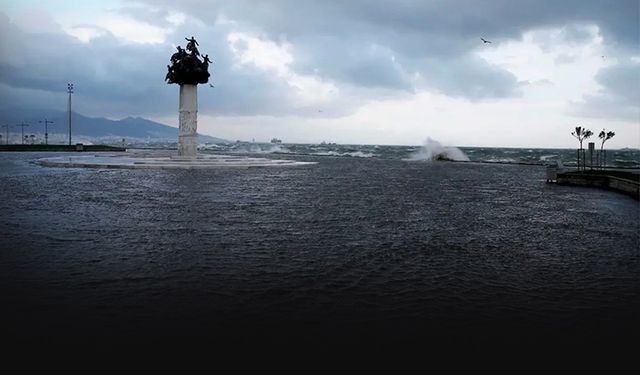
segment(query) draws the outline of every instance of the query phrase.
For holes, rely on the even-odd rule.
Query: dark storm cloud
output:
[[[0,13],[0,79],[3,107],[37,107],[60,106],[61,102],[50,100],[57,94],[65,95],[68,82],[74,82],[77,108],[87,114],[116,117],[130,115],[155,115],[175,112],[177,104],[177,90],[175,85],[167,85],[163,80],[171,54],[176,51],[168,45],[122,43],[106,31],[88,43],[83,43],[64,33],[27,33],[10,23],[8,18]],[[200,106],[201,110],[230,114],[286,113],[288,100],[284,95],[287,91],[282,82],[275,79],[267,73],[248,68],[235,68],[231,52],[226,46],[226,29],[219,32],[207,32],[208,39],[201,43],[201,51],[214,57],[212,82],[215,88],[202,84]],[[177,30],[171,41],[184,46],[184,36],[194,33],[194,27]],[[226,78],[219,83],[215,82],[218,75]]]
[[[621,119],[637,123],[640,121],[640,62],[635,61],[627,61],[602,69],[595,77],[597,82],[603,87],[599,93],[591,95],[585,95],[583,102],[577,103],[572,103],[570,110],[575,114],[588,117],[608,117]]]
[[[335,80],[366,88],[388,88],[412,92],[413,88],[408,72],[404,71],[401,64],[395,58],[394,51],[386,47],[375,44],[373,40],[364,41],[355,39],[336,40],[332,37],[308,37],[304,43],[294,45],[293,54],[296,58],[292,67],[297,72],[309,75],[316,75],[322,78]],[[318,47],[330,44],[330,48]]]
[[[222,13],[237,21],[242,22],[275,36],[285,34],[290,37],[312,34],[336,35],[381,34],[393,30],[406,34],[418,32],[426,42],[434,34],[450,34],[452,39],[462,36],[477,37],[481,35],[493,37],[517,37],[524,30],[543,26],[562,26],[573,23],[596,23],[616,40],[630,44],[637,44],[638,16],[638,2],[634,0],[595,0],[591,1],[575,0],[492,0],[488,1],[466,0],[433,1],[415,0],[384,1],[380,0],[327,0],[323,1],[303,0],[277,0],[263,1],[239,0],[214,3],[203,0],[194,0],[177,2],[169,0],[148,1],[152,5],[162,4],[205,19]]]
[[[334,82],[345,92],[358,92],[361,96],[374,98],[380,92],[394,91],[401,95],[421,90],[437,91],[446,95],[476,100],[519,95],[522,84],[509,72],[475,56],[479,48],[486,48],[478,38],[484,37],[496,43],[520,38],[523,32],[534,28],[563,27],[563,40],[577,44],[590,38],[583,25],[596,24],[601,29],[606,45],[628,54],[638,53],[638,2],[634,0],[604,1],[558,0],[503,0],[481,1],[461,0],[439,1],[306,0],[236,1],[214,2],[202,0],[149,0],[150,8],[135,6],[115,10],[140,21],[160,27],[168,27],[167,17],[175,10],[204,21],[201,26],[188,21],[167,37],[167,44],[124,44],[107,32],[86,45],[63,33],[32,34],[21,31],[0,14],[0,82],[11,87],[52,92],[64,91],[67,81],[74,81],[95,109],[102,107],[106,114],[141,115],[173,112],[177,93],[162,81],[172,49],[171,43],[184,44],[184,36],[196,35],[203,45],[200,49],[214,58],[212,81],[216,88],[202,87],[200,105],[202,110],[223,114],[270,114],[311,113],[309,108],[295,105],[293,89],[281,77],[248,65],[238,65],[226,39],[229,31],[239,31],[259,35],[275,41],[285,39],[290,45],[294,61],[290,67],[294,73],[310,75]],[[610,96],[623,88],[613,73],[602,72],[601,82]],[[338,103],[336,113],[345,113],[345,108],[353,103]],[[229,24],[216,24],[221,17],[234,22]]]
[[[519,95],[520,84],[511,73],[491,65],[480,59],[472,56],[464,56],[464,57],[445,63],[441,60],[431,61],[424,70],[428,85],[447,95],[457,97],[463,97],[474,100],[478,100],[488,97],[509,97]],[[449,78],[456,77],[456,79]]]
[[[164,75],[163,67],[157,63],[166,59],[167,51],[150,45],[121,44],[114,37],[107,33],[94,39],[91,44],[82,43],[75,38],[63,33],[27,33],[8,22],[4,16],[0,21],[0,39],[3,53],[0,59],[0,82],[18,89],[26,89],[50,92],[65,92],[67,83],[72,81],[76,86],[76,94],[85,96],[87,100],[101,101],[110,105],[105,108],[113,106],[116,112],[140,108],[145,112],[151,110],[148,106],[161,105],[165,97],[156,93],[161,92],[162,84],[156,77]],[[8,97],[6,101],[14,101],[18,98]],[[40,106],[44,103],[31,103],[32,106]],[[133,99],[139,102],[134,105]]]
[[[408,77],[418,74],[428,78],[422,83],[445,94],[475,98],[518,95],[518,82],[512,74],[496,67],[489,67],[470,55],[482,46],[479,37],[484,37],[497,43],[519,37],[527,30],[546,27],[563,27],[562,42],[577,43],[586,41],[591,35],[582,25],[595,24],[599,26],[608,44],[622,45],[629,50],[638,50],[638,4],[637,0],[601,1],[566,0],[562,1],[523,0],[515,2],[511,0],[474,1],[468,0],[433,1],[378,1],[374,0],[328,1],[283,0],[261,1],[238,0],[210,5],[205,1],[192,0],[178,3],[164,0],[159,2],[209,22],[220,14],[237,22],[242,29],[259,32],[274,40],[284,36],[294,46],[296,62],[293,69],[305,73],[317,71],[323,77],[366,87],[383,87],[402,90],[415,90]],[[387,54],[369,52],[372,45],[380,46]],[[390,64],[389,55],[394,55],[398,63]]]
[[[640,62],[627,61],[601,70],[596,76],[596,81],[605,87],[608,91],[617,96],[627,103],[640,105]]]

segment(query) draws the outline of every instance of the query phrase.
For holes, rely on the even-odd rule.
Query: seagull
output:
[[[481,37],[480,39],[485,43],[493,43],[490,41],[486,40]]]

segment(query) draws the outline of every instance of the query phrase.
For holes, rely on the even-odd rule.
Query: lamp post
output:
[[[20,126],[22,128],[21,132],[22,136],[21,139],[22,137],[22,144],[24,144],[24,128],[25,126],[29,126],[30,125],[23,122],[21,124],[17,124],[16,126]]]
[[[1,126],[6,128],[6,143],[8,146],[9,142],[9,125],[6,124]]]
[[[68,143],[69,141],[69,146],[71,146],[71,95],[73,92],[74,86],[73,88],[73,83],[68,83],[68,88],[67,88],[69,96],[68,97],[68,120],[69,134],[69,138]]]
[[[48,145],[48,131],[47,126],[50,122],[52,124],[55,122],[51,121],[50,121],[45,118],[44,121],[40,120],[39,123],[44,123],[45,125],[45,144]]]

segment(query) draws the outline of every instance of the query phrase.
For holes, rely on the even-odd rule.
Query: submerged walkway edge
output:
[[[316,162],[308,162],[285,159],[271,159],[224,155],[200,155],[196,158],[185,158],[166,156],[134,155],[88,155],[86,156],[69,156],[45,158],[37,160],[36,163],[48,167],[85,168],[120,169],[189,169],[232,168],[275,167],[296,166],[316,164]]]
[[[619,192],[630,196],[637,200],[640,200],[640,174],[636,173],[619,171],[580,171],[560,172],[554,171],[554,168],[547,168],[547,182],[554,182],[560,185],[566,185],[590,187],[596,187]]]

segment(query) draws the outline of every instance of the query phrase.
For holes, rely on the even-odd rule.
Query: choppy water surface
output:
[[[446,158],[453,160],[494,163],[543,165],[556,164],[558,161],[567,166],[576,166],[578,153],[576,149],[498,148],[468,147],[449,147],[441,144],[435,140],[428,138],[422,146],[354,145],[348,145],[331,143],[311,144],[277,144],[240,142],[223,145],[214,144],[208,145],[201,145],[201,149],[209,152],[263,154],[277,154],[340,157],[375,158],[418,161],[428,159],[442,152]],[[602,156],[602,164],[607,167],[622,168],[640,168],[640,149],[605,149]],[[592,156],[587,150],[583,150],[586,165],[598,165],[600,153],[598,148]]]
[[[253,339],[353,342],[469,341],[491,339],[512,341],[638,338],[640,331],[637,318],[640,309],[639,202],[614,192],[544,184],[544,166],[405,161],[400,158],[332,158],[317,156],[277,155],[320,164],[293,168],[227,170],[98,170],[45,168],[32,163],[36,158],[60,154],[6,153],[0,155],[0,288],[3,298],[3,332],[13,337],[96,337],[100,338],[188,336],[240,341]]]

